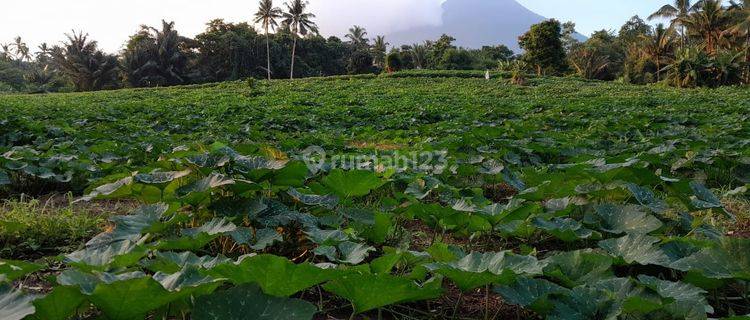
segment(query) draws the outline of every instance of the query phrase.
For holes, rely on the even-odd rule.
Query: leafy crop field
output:
[[[72,250],[33,260],[6,249],[0,262],[0,319],[529,319],[691,319],[728,318],[750,314],[750,257],[748,187],[750,180],[750,96],[745,88],[687,90],[557,78],[530,78],[527,86],[513,86],[499,74],[486,81],[483,74],[420,72],[387,77],[327,78],[290,81],[251,81],[184,87],[72,94],[0,96],[0,193],[10,200],[22,193],[40,196],[55,192],[72,192],[79,202],[134,200],[143,205],[127,215],[113,215],[103,232]],[[0,240],[25,228],[17,222],[0,221]]]

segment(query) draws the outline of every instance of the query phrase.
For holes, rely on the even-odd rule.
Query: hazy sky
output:
[[[231,22],[248,21],[257,8],[257,0],[213,0],[209,1],[181,0],[132,0],[124,1],[102,0],[48,0],[24,1],[4,1],[0,14],[0,42],[10,42],[17,35],[22,36],[29,45],[35,48],[40,42],[57,43],[72,29],[85,31],[98,41],[103,49],[112,52],[119,50],[130,35],[136,32],[141,24],[158,26],[162,18],[175,21],[182,35],[192,36],[203,31],[206,22],[214,18],[222,18]],[[349,25],[358,24],[367,28],[371,36],[407,28],[412,25],[435,24],[440,22],[440,5],[443,0],[310,0],[310,10],[318,16],[317,21],[324,35],[344,35]],[[656,0],[517,0],[528,8],[544,16],[565,21],[575,21],[581,33],[587,34],[600,29],[616,29],[633,15],[647,15],[662,5],[662,1]],[[281,5],[283,0],[275,0]]]

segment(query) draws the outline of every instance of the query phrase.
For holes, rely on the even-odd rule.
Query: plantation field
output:
[[[69,94],[0,96],[0,194],[8,201],[0,216],[0,319],[528,319],[692,319],[725,318],[750,314],[750,197],[750,95],[745,87],[692,90],[557,78],[531,78],[526,86],[511,85],[502,73],[487,80],[478,72],[411,72],[382,76],[337,77],[287,81],[247,81],[184,87]],[[77,202],[52,216],[35,202],[27,206],[18,205],[19,194],[41,197],[70,191]],[[43,238],[45,233],[72,234],[61,244],[30,245],[32,234]],[[107,223],[71,213],[76,210],[103,212],[95,206],[110,208]],[[44,211],[44,218],[34,222],[35,211]],[[126,216],[117,211],[134,207]]]

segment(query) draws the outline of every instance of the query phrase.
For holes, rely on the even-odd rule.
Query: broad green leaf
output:
[[[442,278],[432,278],[421,285],[411,280],[386,274],[375,275],[366,273],[362,274],[351,273],[343,275],[339,278],[324,284],[323,287],[326,291],[333,293],[350,301],[354,307],[355,313],[360,313],[386,306],[401,303],[432,299],[436,298],[442,295]]]
[[[0,283],[5,282],[11,282],[24,276],[35,272],[40,270],[44,268],[44,265],[22,261],[6,260],[0,260]]]
[[[231,178],[221,174],[213,173],[207,177],[193,182],[189,184],[179,188],[176,191],[177,196],[182,197],[186,197],[191,194],[200,194],[205,193],[215,188],[223,186],[235,184],[235,180]]]
[[[331,195],[326,195],[322,196],[320,195],[306,194],[300,193],[296,188],[290,188],[287,192],[291,197],[303,204],[310,206],[321,206],[329,209],[333,209],[337,205],[339,200],[338,197]]]
[[[558,281],[562,284],[570,288],[589,283],[595,282],[605,278],[611,278],[613,274],[611,267],[613,262],[611,257],[597,253],[592,250],[579,250],[576,251],[560,253],[543,260],[546,264],[544,271],[545,275]]]
[[[157,186],[158,188],[162,189],[168,184],[175,180],[188,176],[192,172],[189,170],[182,171],[160,172],[155,172],[148,174],[138,174],[134,176],[135,181],[139,183]]]
[[[98,235],[89,241],[86,245],[90,247],[95,247],[102,246],[121,241],[126,241],[137,242],[141,237],[142,233],[153,228],[156,223],[160,221],[161,217],[166,213],[169,208],[166,204],[157,204],[153,205],[147,205],[140,208],[130,215],[124,216],[114,216],[109,219],[115,226],[112,231],[103,233]]]
[[[750,280],[750,239],[732,238],[726,238],[716,245],[702,250],[689,256],[674,262],[669,267],[683,271],[696,271],[700,272],[706,277],[713,279],[727,279],[736,278],[746,280]]]
[[[32,314],[35,312],[35,308],[32,303],[38,297],[33,295],[26,295],[21,292],[16,290],[9,286],[5,285],[0,285],[0,319],[7,320],[20,320],[27,316]]]
[[[627,205],[629,206],[620,206],[608,204],[596,207],[596,213],[600,224],[599,229],[606,232],[614,234],[647,234],[659,229],[663,224],[658,219],[643,211],[637,206]]]
[[[302,300],[274,297],[265,295],[257,285],[249,284],[232,288],[224,291],[216,292],[210,295],[197,298],[191,318],[195,320],[244,320],[248,319],[259,320],[275,320],[279,319],[298,320],[310,320],[317,311],[316,307],[309,303]]]
[[[72,253],[65,256],[66,262],[84,269],[105,269],[109,267],[114,268],[131,266],[135,264],[143,257],[147,254],[148,250],[144,247],[132,241],[125,240],[116,242],[105,246],[87,248]]]
[[[638,279],[641,283],[656,292],[666,300],[664,308],[677,318],[700,320],[706,319],[708,314],[714,313],[714,309],[708,303],[705,297],[706,291],[692,285],[686,283],[665,281],[654,277],[644,275],[640,275]]]
[[[0,186],[9,185],[11,184],[11,181],[9,176],[5,171],[1,170],[0,171]]]
[[[350,198],[368,195],[371,191],[376,189],[383,185],[384,183],[374,172],[359,170],[346,171],[339,169],[331,171],[321,182],[325,186],[342,198]]]
[[[554,218],[550,220],[546,220],[542,218],[538,217],[534,219],[533,224],[538,228],[546,231],[557,238],[566,242],[573,242],[578,240],[591,238],[594,234],[592,230],[585,228],[582,224],[575,220],[568,218]]]
[[[192,252],[188,251],[179,253],[173,252],[164,252],[158,251],[153,254],[155,255],[154,259],[145,261],[144,264],[150,270],[156,272],[175,273],[189,266],[204,269],[210,269],[220,264],[226,263],[232,260],[222,256],[215,257],[207,256],[199,257]]]
[[[309,264],[295,264],[285,258],[271,255],[261,255],[246,258],[237,264],[227,263],[216,266],[207,273],[217,278],[225,278],[237,285],[252,283],[258,284],[266,294],[281,297],[287,297],[301,291],[337,277],[338,271],[329,269],[322,269]]]
[[[570,290],[543,279],[535,279],[518,277],[515,282],[509,285],[495,286],[494,291],[500,294],[508,303],[525,307],[530,307],[538,312],[543,309],[548,308],[548,299],[550,295],[557,294],[563,295],[568,294]]]
[[[626,186],[640,204],[648,208],[655,213],[662,213],[666,211],[669,207],[667,203],[662,200],[657,198],[655,194],[648,188],[639,186],[635,184],[630,183],[626,185]]]
[[[371,252],[376,250],[375,248],[361,243],[356,243],[348,241],[344,241],[334,246],[321,246],[315,249],[315,254],[326,256],[330,261],[340,263],[355,265],[359,264],[367,258]]]
[[[642,234],[636,235],[628,235],[621,238],[604,240],[599,242],[599,247],[605,250],[613,256],[622,258],[626,264],[638,263],[642,265],[655,265],[666,266],[670,264],[670,259],[661,248],[655,245],[660,239]]]
[[[142,277],[121,281],[117,281],[110,283],[101,283],[97,285],[89,299],[98,309],[102,311],[107,318],[113,320],[131,320],[144,319],[149,312],[161,307],[177,298],[165,289],[157,281],[150,277]]]
[[[539,262],[536,258],[529,256],[516,255],[508,251],[494,253],[472,253],[455,262],[428,264],[428,268],[451,279],[461,290],[466,291],[492,283],[511,283],[517,275],[525,275],[529,276],[538,275],[542,273],[543,264]]]
[[[57,286],[46,296],[33,302],[36,309],[36,311],[33,317],[40,320],[66,320],[72,318],[80,305],[86,301],[86,297],[80,292],[79,288],[66,286]]]
[[[100,198],[104,196],[111,196],[117,194],[129,194],[130,192],[129,188],[133,182],[133,177],[128,176],[117,181],[109,184],[102,185],[98,187],[93,190],[88,194],[77,201],[89,201]]]

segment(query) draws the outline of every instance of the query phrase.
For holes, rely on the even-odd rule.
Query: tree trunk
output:
[[[746,67],[745,82],[746,84],[750,84],[750,28],[746,36],[746,49],[745,47],[746,53],[746,58],[745,63]]]
[[[268,26],[266,26],[266,36],[267,56],[267,71],[268,79],[270,82],[271,78],[271,69],[270,56],[270,52],[269,33]]]
[[[656,61],[657,71],[657,83],[661,81],[661,66],[660,59],[658,56]]]
[[[293,44],[292,57],[291,64],[290,79],[293,79],[294,77],[294,69],[295,59],[296,49],[297,37],[296,32],[293,36]]]

